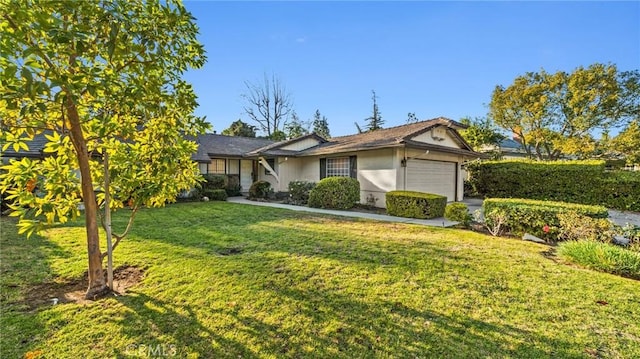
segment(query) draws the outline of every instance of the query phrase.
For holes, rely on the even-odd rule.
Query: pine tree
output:
[[[326,139],[332,138],[331,137],[327,118],[325,116],[321,116],[320,110],[316,110],[312,124],[313,126],[313,132]]]
[[[293,111],[290,120],[285,124],[284,128],[287,139],[291,139],[295,138],[300,137],[309,133],[308,129],[305,123],[302,122],[295,111]]]
[[[376,131],[383,128],[384,121],[378,108],[377,102],[377,98],[376,94],[374,90],[372,90],[372,94],[373,106],[372,116],[371,116],[364,120],[367,121],[366,128],[366,132]]]

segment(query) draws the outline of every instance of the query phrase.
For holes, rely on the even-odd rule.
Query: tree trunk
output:
[[[71,139],[76,151],[81,178],[81,185],[83,201],[85,209],[85,223],[87,238],[88,262],[89,267],[88,272],[89,285],[85,297],[91,299],[103,294],[109,289],[106,285],[102,265],[97,218],[97,205],[90,168],[90,159],[76,106],[68,93],[66,97],[65,105],[70,126]]]

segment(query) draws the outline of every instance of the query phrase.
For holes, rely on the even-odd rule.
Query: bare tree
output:
[[[270,138],[276,133],[280,132],[283,125],[287,117],[292,110],[292,102],[291,97],[282,83],[279,78],[272,74],[270,79],[265,72],[263,82],[259,83],[245,82],[247,92],[241,96],[246,100],[244,110],[252,121],[256,122],[261,130]]]

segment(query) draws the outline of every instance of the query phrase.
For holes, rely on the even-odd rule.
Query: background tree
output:
[[[640,120],[634,120],[621,132],[611,140],[611,149],[614,151],[624,155],[626,160],[627,164],[640,164]]]
[[[364,120],[367,122],[366,127],[367,132],[375,131],[383,128],[384,121],[378,108],[377,102],[377,98],[376,94],[374,90],[372,90],[372,100],[373,102],[372,115]]]
[[[248,124],[244,122],[240,119],[234,122],[226,129],[222,131],[222,135],[233,136],[245,137],[256,138],[256,127]]]
[[[415,113],[411,113],[411,112],[407,114],[407,123],[415,123],[420,121],[416,115]]]
[[[279,79],[273,74],[270,79],[265,72],[262,83],[257,83],[245,82],[246,92],[242,96],[246,102],[244,110],[252,121],[258,124],[259,129],[265,134],[267,138],[275,139],[274,134],[279,137],[278,131],[282,132],[282,128],[288,116],[292,110],[292,102],[291,97],[284,86]]]
[[[330,131],[327,118],[321,115],[320,111],[317,109],[314,114],[314,117],[312,123],[313,128],[313,132],[326,139],[331,139]]]
[[[502,140],[506,137],[500,133],[498,128],[492,120],[488,118],[477,118],[473,119],[466,117],[460,120],[461,123],[468,126],[466,129],[458,131],[461,135],[472,148],[477,151],[483,147],[488,145],[499,146],[501,140]]]
[[[302,122],[295,111],[292,111],[290,118],[287,122],[284,127],[284,131],[286,135],[287,139],[291,139],[295,138],[300,137],[309,133],[309,131],[306,124]]]
[[[208,128],[204,119],[191,115],[197,105],[193,89],[180,78],[187,69],[201,67],[205,60],[203,47],[196,39],[198,30],[191,16],[179,2],[121,0],[65,2],[31,1],[3,1],[0,5],[0,30],[3,35],[0,39],[0,115],[2,121],[1,140],[6,148],[27,149],[26,141],[46,130],[48,142],[43,151],[51,155],[42,160],[24,158],[2,167],[5,172],[0,179],[0,189],[12,203],[13,214],[19,217],[19,232],[29,235],[46,224],[66,221],[79,215],[78,204],[83,203],[87,239],[89,288],[86,297],[97,296],[107,290],[101,265],[106,253],[101,253],[98,226],[99,208],[104,205],[104,167],[100,161],[108,154],[111,164],[108,168],[114,207],[129,206],[131,218],[124,232],[116,237],[113,249],[127,233],[136,212],[141,206],[160,206],[175,199],[179,192],[192,186],[199,177],[197,167],[190,158],[197,145],[185,137],[199,134]],[[74,175],[77,168],[81,177]]]
[[[542,70],[538,73],[531,72],[516,78],[509,87],[497,86],[492,95],[490,106],[490,115],[500,127],[508,129],[521,138],[525,149],[529,154],[538,158],[556,159],[562,154],[588,155],[585,151],[585,146],[595,149],[592,137],[595,131],[619,127],[633,119],[639,112],[639,80],[638,71],[618,72],[615,65],[594,64],[586,68],[580,67],[571,73],[561,72],[550,74]]]

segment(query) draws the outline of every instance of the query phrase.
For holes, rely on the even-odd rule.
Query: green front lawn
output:
[[[16,235],[12,220],[2,218],[0,248],[1,358],[41,357],[54,358],[155,357],[220,358],[325,357],[329,358],[388,357],[474,357],[561,358],[596,357],[627,358],[640,357],[640,282],[563,264],[548,256],[548,246],[510,239],[495,238],[466,231],[328,217],[274,209],[217,202],[179,204],[139,213],[133,232],[116,250],[115,265],[133,265],[145,269],[145,278],[124,296],[83,304],[61,304],[30,309],[23,296],[31,287],[42,282],[78,279],[85,270],[85,247],[82,224],[55,228],[27,241]],[[122,225],[125,217],[117,214],[114,221]]]

